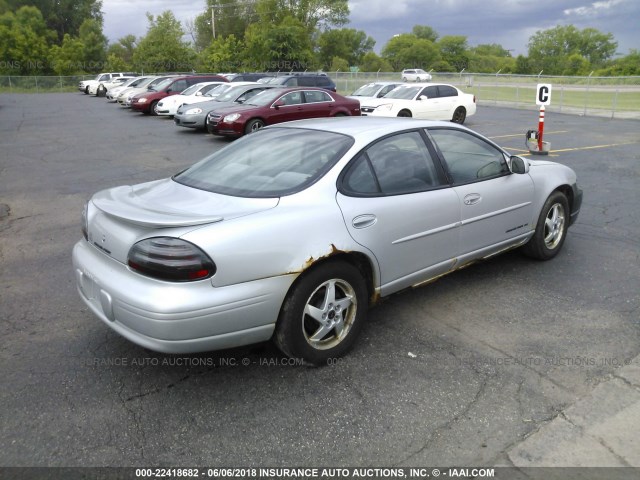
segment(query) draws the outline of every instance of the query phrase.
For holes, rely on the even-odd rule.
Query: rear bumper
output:
[[[148,278],[131,271],[128,267],[99,251],[83,240],[74,246],[72,259],[78,292],[85,303],[99,319],[112,329],[134,343],[155,351],[167,353],[191,353],[229,348],[265,341],[271,339],[282,302],[296,275],[285,275],[215,288],[210,280],[182,283],[163,282]]]

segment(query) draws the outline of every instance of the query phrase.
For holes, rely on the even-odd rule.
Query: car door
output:
[[[457,195],[447,184],[443,169],[433,158],[426,146],[424,132],[410,131],[391,135],[372,144],[350,163],[341,176],[337,198],[347,228],[353,239],[374,253],[379,265],[382,296],[446,273],[454,266],[458,248],[458,232],[460,209]]]
[[[441,115],[438,119],[443,120],[451,120],[453,116],[453,113],[459,102],[458,94],[458,90],[452,86],[446,85],[438,85],[438,98]]]
[[[303,118],[314,118],[330,116],[335,104],[334,100],[327,92],[316,90],[305,90],[303,93],[305,102],[303,106]]]
[[[427,132],[433,141],[444,164],[458,199],[461,223],[460,234],[460,255],[470,257],[485,256],[519,242],[532,230],[534,185],[529,175],[512,174],[508,167],[504,152],[496,146],[480,138],[469,131],[451,128],[430,128]]]
[[[414,101],[413,114],[415,118],[434,120],[441,120],[445,118],[448,109],[438,94],[438,87],[434,85],[423,88]]]
[[[294,91],[283,95],[272,104],[269,113],[269,119],[268,123],[279,123],[287,121],[299,120],[305,118],[305,114],[303,106],[304,100],[302,90]]]

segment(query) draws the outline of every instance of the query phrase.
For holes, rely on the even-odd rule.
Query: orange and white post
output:
[[[543,105],[541,106],[540,107],[539,119],[538,132],[538,151],[541,152],[543,151],[543,134],[544,130],[545,112],[545,106]]]

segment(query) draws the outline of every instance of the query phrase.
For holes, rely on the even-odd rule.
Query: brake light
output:
[[[206,279],[214,275],[216,271],[215,264],[204,252],[194,245],[182,239],[169,237],[155,237],[140,241],[131,248],[128,255],[128,264],[130,268],[143,275],[162,280],[184,282]]]

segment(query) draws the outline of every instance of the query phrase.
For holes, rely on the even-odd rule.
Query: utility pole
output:
[[[217,38],[216,37],[215,28],[215,10],[216,6],[212,6],[211,9],[211,15],[212,33],[213,39]]]

